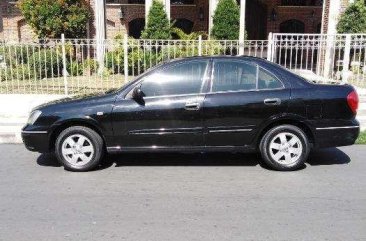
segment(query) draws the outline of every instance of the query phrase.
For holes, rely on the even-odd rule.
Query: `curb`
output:
[[[19,125],[17,126],[0,126],[0,144],[23,143],[22,142],[21,133],[21,129],[23,125],[19,126]]]

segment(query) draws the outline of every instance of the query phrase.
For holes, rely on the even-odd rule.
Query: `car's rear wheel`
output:
[[[288,171],[295,170],[301,167],[307,159],[310,149],[309,141],[305,133],[299,128],[295,126],[291,125],[280,125],[269,130],[263,137],[261,141],[259,146],[264,162],[271,168],[277,170],[284,171]]]
[[[55,152],[57,157],[60,162],[64,165],[65,169],[73,171],[87,171],[91,170],[97,166],[100,162],[103,156],[104,149],[103,148],[103,139],[98,133],[91,129],[86,127],[80,126],[74,126],[66,129],[62,131],[59,135],[56,140],[55,147]]]

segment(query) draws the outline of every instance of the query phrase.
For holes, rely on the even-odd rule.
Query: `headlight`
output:
[[[36,110],[34,111],[30,114],[30,115],[28,119],[27,124],[32,125],[35,123],[35,122],[39,117],[42,113],[40,110]]]

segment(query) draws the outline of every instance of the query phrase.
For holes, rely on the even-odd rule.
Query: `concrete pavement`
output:
[[[65,97],[64,95],[60,95],[26,94],[1,94],[0,97],[0,143],[22,143],[20,133],[21,129],[25,124],[27,120],[29,114],[32,109],[37,106],[41,104]]]
[[[366,240],[366,175],[365,146],[354,146],[336,149],[328,149],[312,153],[306,167],[301,170],[293,172],[277,172],[264,169],[258,165],[259,155],[247,154],[145,154],[141,155],[135,154],[112,156],[99,170],[86,173],[75,173],[63,171],[53,156],[28,152],[22,145],[0,145],[0,240],[38,240],[79,240],[149,240],[153,241],[172,240],[211,240],[227,241],[260,240]]]

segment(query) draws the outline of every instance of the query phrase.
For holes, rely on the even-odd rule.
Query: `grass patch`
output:
[[[366,131],[362,131],[361,133],[360,131],[360,134],[357,140],[356,139],[356,144],[366,144]]]

